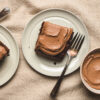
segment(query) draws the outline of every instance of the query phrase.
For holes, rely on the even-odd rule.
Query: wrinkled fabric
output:
[[[100,95],[97,95],[90,92],[84,87],[80,78],[79,69],[73,73],[65,77],[60,88],[58,95],[56,99],[52,99],[49,95],[57,80],[57,78],[53,78],[44,76],[40,74],[35,71],[28,65],[23,56],[21,48],[21,44],[22,34],[25,27],[28,22],[34,15],[35,14],[44,9],[53,8],[62,8],[66,10],[68,10],[72,12],[76,15],[80,17],[84,22],[88,30],[90,37],[90,51],[96,48],[100,47],[100,0],[0,0],[0,9],[1,11],[4,7],[8,7],[12,10],[11,11],[8,17],[4,18],[6,19],[0,21],[0,24],[4,26],[9,29],[17,42],[19,46],[20,50],[20,61],[18,69],[16,73],[12,79],[6,84],[4,86],[0,87],[0,100],[100,100]]]

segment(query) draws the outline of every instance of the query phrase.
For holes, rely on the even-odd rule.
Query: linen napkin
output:
[[[62,8],[66,10],[68,10],[72,12],[76,15],[80,17],[84,22],[88,30],[90,37],[90,51],[96,48],[99,48],[100,46],[100,0],[53,0],[0,0],[0,10],[1,10],[5,7],[9,7],[11,10],[11,12],[8,17],[1,21],[0,20],[0,24],[1,24],[6,27],[11,31],[19,46],[20,50],[20,61],[18,69],[16,73],[12,79],[5,85],[1,87],[0,88],[0,100],[100,100],[100,95],[97,95],[90,92],[86,89],[82,83],[80,78],[79,69],[73,73],[64,78],[64,81],[63,81],[59,91],[58,95],[56,99],[52,99],[49,95],[57,80],[57,78],[52,78],[44,76],[40,74],[35,71],[28,65],[23,56],[21,48],[21,40],[23,31],[25,27],[25,26],[28,22],[34,15],[35,14],[44,9],[53,8]]]

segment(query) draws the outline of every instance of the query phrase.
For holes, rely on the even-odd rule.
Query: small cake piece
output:
[[[4,59],[5,57],[9,55],[9,50],[7,46],[0,41],[0,61]]]
[[[38,38],[36,44],[35,50],[38,55],[43,55],[49,58],[57,60],[62,60],[62,59],[65,55],[69,46],[70,41],[73,35],[73,29],[71,28],[66,27],[54,24],[46,21],[47,22],[43,22]]]

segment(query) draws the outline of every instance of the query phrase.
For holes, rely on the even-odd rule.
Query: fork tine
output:
[[[78,34],[78,31],[75,36],[72,38],[71,43],[72,44],[76,38]]]
[[[77,47],[77,51],[78,53],[84,41],[85,37],[84,35],[81,39],[81,40],[78,46]]]
[[[72,43],[71,48],[72,49],[73,49],[76,43],[78,38],[79,38],[80,34],[79,36],[78,32],[75,38]]]
[[[77,48],[82,38],[82,35],[80,35],[76,42],[75,46],[74,47],[75,50],[77,50]]]

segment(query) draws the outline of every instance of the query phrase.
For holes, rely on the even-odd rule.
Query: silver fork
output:
[[[51,92],[50,95],[52,97],[56,97],[56,95],[58,91],[62,81],[64,77],[64,75],[66,71],[66,68],[67,70],[69,63],[70,65],[71,60],[76,57],[84,41],[85,38],[86,37],[78,33],[72,38],[70,45],[70,46],[67,52],[69,60],[68,58],[68,60],[61,74],[61,75],[58,80]]]

